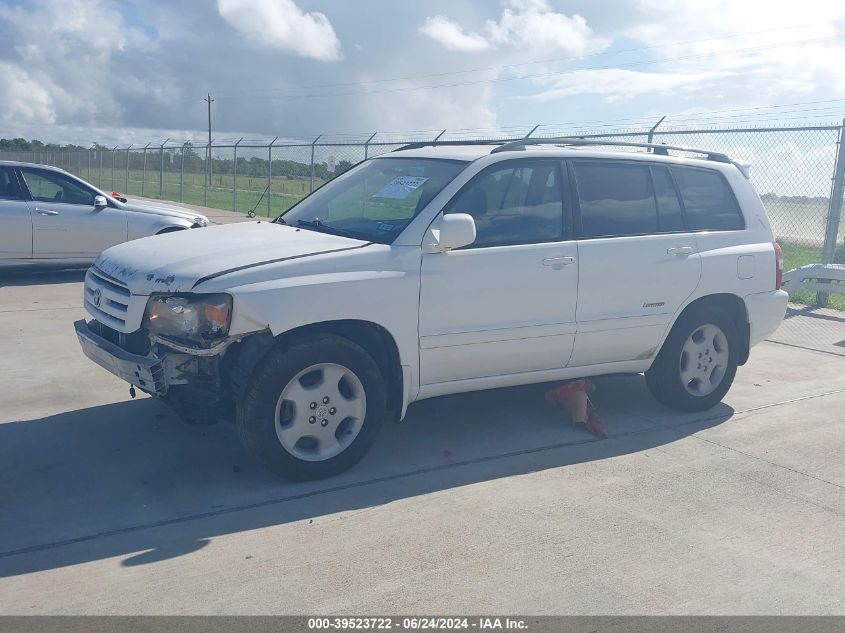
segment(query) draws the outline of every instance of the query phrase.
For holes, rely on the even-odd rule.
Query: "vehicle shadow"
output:
[[[335,478],[314,482],[285,482],[267,473],[241,450],[233,428],[224,424],[206,427],[187,426],[156,400],[146,398],[64,413],[34,420],[0,424],[0,577],[5,577],[120,556],[124,566],[141,565],[180,556],[206,546],[213,537],[371,507],[457,487],[636,452],[663,445],[729,420],[734,411],[724,403],[703,414],[674,414],[650,400],[641,376],[615,376],[598,379],[594,401],[606,423],[611,437],[602,441],[571,425],[565,415],[547,404],[543,397],[547,384],[442,397],[413,405],[404,424],[387,424],[369,455],[354,469]]]
[[[48,270],[27,268],[19,269],[7,269],[0,272],[0,287],[60,284],[80,282],[84,281],[86,272],[89,266],[63,269],[52,269]]]

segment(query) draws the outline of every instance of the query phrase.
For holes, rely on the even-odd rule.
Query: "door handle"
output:
[[[562,268],[563,266],[571,264],[575,262],[575,258],[570,256],[563,256],[559,257],[544,258],[542,262],[544,266],[549,266],[557,268]]]
[[[42,215],[48,216],[52,216],[59,215],[59,212],[54,210],[36,207],[35,210],[38,213]]]
[[[667,249],[667,253],[671,255],[675,255],[679,256],[692,254],[695,252],[693,246],[674,246]]]

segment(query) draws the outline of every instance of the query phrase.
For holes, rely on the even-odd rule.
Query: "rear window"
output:
[[[653,186],[648,166],[625,163],[593,162],[572,162],[577,184],[582,229],[581,233],[583,238],[649,234],[658,232],[658,217]]]
[[[744,222],[733,193],[723,176],[714,170],[680,167],[672,167],[672,172],[682,198],[688,226],[691,231],[710,230],[740,230],[744,228]]]

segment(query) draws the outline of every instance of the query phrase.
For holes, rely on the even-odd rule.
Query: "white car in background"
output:
[[[4,161],[0,161],[0,267],[40,265],[59,266],[88,265],[106,248],[137,238],[209,225],[206,217],[178,207],[155,203],[122,202],[63,170],[41,165]]]

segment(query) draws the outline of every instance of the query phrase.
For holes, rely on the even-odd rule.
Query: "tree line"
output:
[[[104,168],[115,168],[126,169],[127,153],[118,149],[112,162],[112,148],[95,143],[92,147],[84,147],[72,144],[63,145],[19,138],[10,139],[0,138],[0,150],[27,152],[77,152],[77,157],[66,162],[71,171],[77,163],[80,169],[87,169],[89,157],[83,153],[90,151],[91,166],[93,170],[99,167],[101,159]],[[188,173],[204,173],[207,161],[203,146],[199,147],[200,153],[191,142],[174,149],[167,149],[161,155],[158,148],[150,147],[146,154],[146,166],[144,152],[133,150],[128,152],[129,170],[159,170],[163,161],[165,171],[172,172],[184,169]],[[272,173],[274,177],[301,179],[310,177],[311,171],[310,163],[274,158],[272,162]],[[237,174],[249,177],[266,177],[268,173],[268,161],[265,157],[241,157],[237,161]],[[354,164],[347,160],[338,160],[334,172],[329,172],[327,162],[317,162],[314,167],[315,177],[321,180],[327,180],[351,168]],[[211,167],[214,174],[233,174],[235,169],[234,158],[213,157]]]

